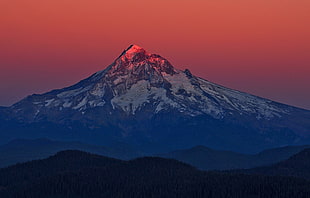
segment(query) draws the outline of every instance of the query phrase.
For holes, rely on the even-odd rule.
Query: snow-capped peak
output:
[[[128,59],[131,59],[138,54],[147,54],[145,50],[141,47],[137,45],[132,45],[124,51],[123,56],[124,56]]]
[[[193,116],[205,114],[220,119],[226,116],[235,115],[254,115],[257,119],[266,118],[279,117],[287,111],[275,105],[271,101],[248,94],[232,90],[215,84],[192,75],[189,70],[182,71],[174,68],[165,58],[155,54],[148,53],[142,48],[136,45],[132,45],[122,53],[110,66],[78,84],[62,90],[59,90],[55,96],[49,96],[42,101],[34,99],[33,104],[38,106],[38,113],[43,108],[52,108],[67,109],[69,108],[83,112],[96,107],[107,109],[112,107],[115,111],[120,110],[129,114],[135,114],[140,111],[144,111],[156,113],[163,111],[175,110],[183,114]]]
[[[123,51],[123,52],[116,61],[121,62],[137,62],[145,60],[150,54],[146,52],[143,48],[137,45],[130,45],[127,49]]]
[[[124,75],[143,76],[148,76],[147,79],[158,75],[163,72],[173,75],[176,71],[170,63],[164,58],[158,55],[154,54],[147,53],[144,49],[136,45],[132,45],[124,51],[115,61],[109,68],[107,72],[111,75],[124,76]]]
[[[105,70],[100,71],[72,86],[43,94],[29,96],[7,109],[1,117],[6,119],[3,130],[10,123],[14,124],[13,131],[15,131],[15,126],[22,127],[18,134],[34,134],[32,128],[40,135],[51,132],[50,138],[63,137],[67,138],[71,136],[80,140],[93,138],[96,144],[100,139],[104,142],[124,140],[126,144],[137,146],[152,144],[157,146],[169,145],[169,149],[180,144],[184,146],[208,144],[240,146],[246,144],[252,147],[271,145],[295,144],[299,141],[308,140],[309,136],[310,111],[304,111],[252,95],[227,88],[197,77],[188,70],[183,71],[175,68],[164,58],[158,55],[149,53],[139,46],[133,45],[126,50],[109,66]],[[35,123],[29,126],[23,123]]]

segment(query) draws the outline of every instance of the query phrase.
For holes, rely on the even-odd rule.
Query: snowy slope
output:
[[[135,45],[129,48],[111,65],[107,69],[98,72],[89,78],[86,83],[81,83],[74,87],[62,90],[58,90],[56,95],[46,94],[46,99],[42,100],[42,97],[33,97],[32,102],[36,109],[34,116],[37,116],[44,109],[48,108],[61,110],[68,109],[78,111],[82,113],[86,110],[90,108],[102,107],[111,105],[114,109],[120,110],[133,115],[148,104],[154,105],[154,113],[173,108],[181,113],[193,116],[207,114],[215,118],[222,119],[228,115],[240,114],[253,115],[258,119],[268,119],[290,113],[289,108],[285,109],[279,107],[271,101],[248,94],[226,88],[194,76],[188,70],[184,71],[176,69],[165,59],[157,55],[147,53],[145,50]],[[19,103],[12,107],[18,112]]]
[[[224,87],[195,76],[188,70],[183,71],[175,68],[164,58],[158,55],[149,53],[139,46],[132,45],[121,54],[111,65],[74,85],[63,89],[56,90],[40,95],[31,95],[7,109],[4,117],[10,122],[17,122],[13,128],[19,135],[29,131],[36,137],[48,137],[52,136],[61,140],[63,135],[69,138],[73,137],[79,140],[85,140],[84,134],[89,138],[89,142],[116,139],[120,141],[126,141],[132,144],[147,144],[151,142],[161,145],[169,143],[173,149],[198,145],[213,146],[222,149],[246,148],[264,149],[270,147],[304,143],[310,142],[310,111],[293,107]],[[5,124],[2,126],[9,126],[3,130],[11,131],[12,125]],[[16,126],[22,126],[16,130]],[[55,135],[55,129],[59,134]],[[10,137],[15,135],[5,135]]]

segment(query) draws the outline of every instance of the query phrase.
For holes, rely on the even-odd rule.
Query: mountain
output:
[[[251,169],[232,171],[234,172],[250,174],[261,174],[268,175],[287,176],[291,176],[304,178],[310,180],[310,149],[308,148],[294,155],[288,159],[270,166],[260,167],[255,168]]]
[[[283,147],[272,149],[265,150],[256,154],[245,154],[228,151],[215,150],[207,147],[201,146],[197,146],[189,149],[179,150],[167,153],[157,155],[157,156],[165,158],[175,159],[191,165],[202,170],[220,170],[239,169],[252,168],[262,166],[270,165],[285,160],[306,148],[310,148],[310,145],[303,146],[291,146]]]
[[[151,157],[146,157],[128,161],[123,161],[78,151],[63,151],[46,159],[33,161],[9,167],[0,170],[0,198],[10,198],[15,197],[24,198],[29,197],[33,198],[46,197],[71,198],[83,198],[90,197],[97,198],[113,197],[117,198],[146,197],[181,198],[186,197],[201,198],[199,197],[220,198],[228,197],[237,198],[246,198],[250,197],[261,198],[278,198],[307,197],[310,193],[310,182],[304,179],[285,177],[277,177],[249,175],[215,172],[206,172],[200,171],[188,165],[175,160]]]
[[[92,145],[79,142],[72,142],[57,141],[46,139],[41,138],[32,140],[28,139],[17,139],[9,142],[9,143],[0,146],[0,168],[1,168],[18,163],[45,158],[55,154],[60,151],[67,150],[79,150],[83,151],[115,158],[120,159],[130,159],[143,155],[138,151],[134,150],[128,146],[124,145],[115,145],[114,148]]]
[[[192,147],[198,145],[203,145],[217,149],[244,152],[258,152],[264,149],[288,145],[305,144],[310,143],[310,111],[293,107],[224,87],[195,76],[187,69],[182,71],[173,67],[168,60],[158,55],[149,53],[139,46],[133,45],[127,49],[107,68],[72,86],[42,94],[31,95],[11,106],[0,110],[0,138],[3,143],[16,138],[49,138],[59,140],[81,141],[89,143],[108,146],[121,143],[126,143],[146,152],[157,153]]]

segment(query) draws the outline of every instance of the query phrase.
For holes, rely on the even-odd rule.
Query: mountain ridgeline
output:
[[[290,146],[267,150],[261,152],[256,154],[245,154],[228,151],[215,150],[202,146],[198,146],[188,149],[180,150],[154,155],[159,157],[166,158],[175,159],[191,165],[202,170],[218,170],[241,169],[270,165],[285,160],[303,150],[303,149],[310,148],[310,145],[305,145],[303,146]],[[133,149],[127,145],[114,145],[114,147],[109,147],[92,145],[79,142],[73,142],[55,141],[47,139],[36,139],[32,140],[22,139],[16,139],[4,145],[0,145],[0,168],[6,167],[17,163],[46,158],[57,153],[57,152],[65,150],[79,150],[92,153],[124,160],[133,159],[139,157],[145,156],[148,154]]]
[[[183,150],[179,150],[157,155],[165,158],[175,159],[191,165],[202,170],[221,170],[238,169],[255,168],[255,167],[271,165],[279,162],[288,159],[294,155],[305,149],[310,148],[310,145],[305,145],[303,146],[291,146],[283,147],[272,149],[265,150],[256,154],[246,154],[238,153],[230,151],[224,151],[211,149],[203,146],[198,146],[188,149]]]
[[[270,166],[258,167],[255,168],[242,170],[232,171],[230,172],[241,173],[260,175],[273,175],[291,176],[303,178],[310,180],[310,149],[304,149],[304,150],[292,156],[288,159],[275,164]]]
[[[92,145],[79,142],[69,141],[68,142],[62,141],[55,141],[47,139],[39,138],[41,139],[28,140],[30,139],[18,139],[11,141],[8,143],[0,146],[0,168],[6,167],[18,163],[34,160],[46,158],[57,153],[57,152],[65,150],[79,150],[92,153],[114,158],[121,159],[131,159],[144,155],[138,151],[132,149],[128,146],[124,145],[116,145],[112,148],[103,146]]]
[[[127,49],[109,66],[105,70],[100,71],[72,86],[42,94],[31,95],[9,107],[0,109],[0,144],[16,138],[49,138],[59,140],[81,141],[93,144],[109,146],[117,144],[127,144],[149,153],[159,153],[201,145],[217,149],[244,152],[258,152],[264,149],[287,145],[310,144],[310,111],[293,107],[224,87],[195,76],[188,70],[182,71],[173,67],[169,61],[158,55],[149,53],[139,46],[133,45]]]

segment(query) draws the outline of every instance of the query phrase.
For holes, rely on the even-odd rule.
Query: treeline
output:
[[[178,198],[187,197],[230,198],[260,198],[289,198],[296,197],[305,198],[310,197],[310,182],[303,179],[276,176],[248,175],[230,173],[210,172],[206,172],[200,171],[186,164],[173,160],[147,157],[129,161],[122,161],[89,154],[78,151],[65,151],[47,159],[34,161],[0,170],[0,198],[7,198],[98,198],[124,198],[137,198],[141,197],[154,198],[161,197]]]

